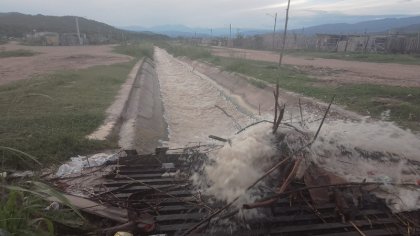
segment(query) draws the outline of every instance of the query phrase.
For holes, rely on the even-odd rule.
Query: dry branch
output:
[[[285,111],[285,106],[284,104],[283,108],[280,109],[280,112],[278,119],[277,117],[277,122],[274,124],[273,129],[273,133],[274,135],[277,131],[280,124],[283,119]]]
[[[331,100],[325,113],[319,127],[318,128],[318,129],[311,144],[316,140],[323,125],[328,114],[332,104],[335,98],[335,95],[334,95]]]
[[[223,108],[217,105],[214,106],[220,110],[234,122],[238,129],[239,129],[243,128],[241,126],[235,118],[224,110]]]
[[[291,182],[292,180],[295,176],[299,166],[302,160],[302,158],[298,158],[300,159],[296,160],[292,170],[291,171],[286,179],[277,192],[277,193],[281,193],[284,192]],[[254,208],[267,206],[272,204],[276,202],[278,200],[276,199],[271,199],[269,200],[260,202],[256,202],[252,204],[245,204],[244,203],[243,208],[248,209],[252,209]]]
[[[212,218],[216,216],[234,204],[241,196],[242,195],[238,196],[229,203],[220,209],[216,211],[209,216],[198,223],[185,232],[183,235],[188,235],[197,230],[201,226],[212,219]],[[249,186],[246,190],[247,191],[254,187],[257,184],[263,179],[289,160],[292,158],[288,157],[279,162],[269,170],[262,176],[255,181],[254,183]]]
[[[212,208],[203,203],[201,204],[193,203],[195,202],[186,201],[183,199],[166,192],[158,188],[156,188],[143,182],[139,180],[137,180],[125,175],[119,175],[119,177],[122,177],[130,180],[145,186],[151,189],[166,195],[170,197],[185,203],[191,205],[198,206],[196,205],[201,205],[210,210],[212,210]]]
[[[298,188],[288,191],[282,193],[274,194],[271,196],[266,197],[261,199],[260,201],[264,201],[268,200],[273,199],[273,198],[278,199],[289,196],[290,194],[299,192],[312,189],[328,188],[332,187],[337,188],[345,188],[359,186],[373,186],[371,185],[380,186],[384,185],[403,186],[410,186],[419,188],[418,187],[418,186],[414,184],[404,184],[390,183],[370,182],[363,182],[361,183],[350,183],[332,184],[316,186]]]
[[[301,98],[299,98],[299,103],[298,101],[299,105],[300,114],[301,122],[301,126],[304,126],[304,122],[303,113],[302,109]]]

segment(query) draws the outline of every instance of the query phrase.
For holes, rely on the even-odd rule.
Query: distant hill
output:
[[[160,34],[163,34],[172,37],[192,37],[196,36],[199,37],[222,36],[229,36],[229,27],[223,28],[194,28],[188,27],[184,25],[159,25],[161,26],[148,27],[150,28],[139,26],[135,26],[121,27],[124,29],[134,31],[148,31]],[[237,30],[236,28],[232,28],[232,37],[234,37],[239,33],[246,36],[250,35],[261,34],[265,33],[270,32],[270,30],[266,30],[246,28]]]
[[[401,27],[393,29],[392,28],[392,32],[396,33],[409,34],[418,34],[420,31],[420,24],[412,24],[414,25],[404,26],[406,27]]]
[[[365,21],[357,23],[351,24],[342,23],[334,24],[327,24],[305,28],[304,33],[308,35],[311,35],[319,33],[332,34],[361,34],[366,32],[368,33],[387,32],[387,31],[405,27],[412,25],[420,24],[420,16],[413,16],[415,17],[395,18],[390,18],[375,20]],[[291,31],[302,32],[302,28],[297,30],[293,30]]]
[[[58,16],[34,15],[30,15],[12,12],[13,13],[0,13],[0,36],[15,37],[21,37],[34,31],[40,32],[45,31],[63,33],[76,33],[76,25],[74,16]],[[97,21],[91,20],[81,17],[78,18],[80,32],[89,35],[101,35],[110,38],[115,41],[120,41],[124,31],[124,37],[129,38],[162,38],[163,36],[148,32],[131,32],[115,28],[115,27]]]
[[[420,24],[420,16],[416,16],[412,17],[397,17],[366,21],[355,23],[343,23],[325,24],[304,28],[304,34],[308,35],[312,35],[320,33],[331,34],[356,34],[385,32],[401,28],[401,30],[410,30],[410,28],[404,29],[404,27]],[[210,28],[193,28],[182,25],[159,25],[161,26],[147,27],[135,26],[121,27],[124,29],[134,31],[148,31],[173,37],[191,37],[195,36],[199,37],[220,36],[229,36],[229,28],[215,28],[211,30]],[[249,29],[245,28],[243,29],[239,29],[239,33],[246,36],[271,33],[271,30],[257,29]],[[232,28],[232,36],[235,37],[238,32],[236,28]],[[302,33],[302,28],[290,30],[291,32]],[[276,32],[281,32],[282,28],[278,28]]]

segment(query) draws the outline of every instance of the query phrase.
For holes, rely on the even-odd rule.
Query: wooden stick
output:
[[[261,123],[266,122],[264,123],[269,123],[273,124],[273,122],[271,121],[266,120],[263,120],[256,122],[249,125],[236,132],[236,134],[238,134],[242,132],[248,128]]]
[[[208,137],[215,140],[223,142],[227,142],[230,140],[223,138],[213,135],[209,135]]]
[[[313,212],[322,222],[323,220],[323,223],[327,223],[327,222],[322,216],[320,212],[311,204],[309,202],[305,197],[302,192],[300,192],[300,196],[302,199]]]
[[[195,202],[186,201],[183,199],[168,193],[160,189],[154,187],[143,182],[139,180],[137,180],[125,175],[119,175],[119,176],[133,181],[143,185],[149,188],[166,195],[170,197],[185,203],[196,206],[200,206],[201,205],[210,210],[214,210],[212,208],[203,203],[204,204],[193,203]]]
[[[277,120],[278,106],[278,88],[276,84],[276,89],[277,90],[273,91],[275,102],[274,107],[275,105],[274,115],[274,119],[273,124],[275,125]]]
[[[280,188],[278,192],[280,193],[285,191],[288,186],[291,182],[292,180],[296,175],[298,168],[299,167],[301,162],[302,162],[303,158],[299,158],[295,163],[292,170],[286,179],[284,183]]]
[[[335,94],[332,98],[326,111],[323,118],[317,131],[312,142],[312,143],[315,142],[315,141],[317,138],[321,129],[328,114],[331,106],[335,98]]]
[[[238,129],[241,129],[242,128],[238,122],[233,116],[228,113],[221,107],[217,105],[214,106],[220,110],[234,122]]]
[[[384,185],[403,186],[410,186],[419,188],[418,187],[418,186],[414,184],[404,184],[390,183],[370,182],[363,182],[361,183],[349,183],[333,184],[316,186],[299,188],[281,193],[266,197],[261,199],[261,201],[269,200],[270,199],[275,198],[279,199],[290,194],[302,191],[313,189],[326,188],[333,187],[342,188],[358,186],[366,186],[373,185],[380,186]]]
[[[280,111],[279,117],[278,117],[276,122],[273,127],[273,133],[274,135],[277,131],[280,124],[283,119],[285,111],[285,106],[284,104],[283,108],[280,109]]]
[[[285,191],[285,190],[291,182],[292,180],[295,176],[299,166],[302,160],[302,158],[299,158],[295,163],[293,167],[293,168],[284,182],[277,192],[277,193],[281,193]],[[245,204],[244,203],[243,208],[247,209],[251,209],[265,206],[270,205],[277,201],[277,199],[271,199],[269,200],[260,202],[256,202],[252,204]]]
[[[301,122],[301,126],[305,125],[304,124],[303,114],[301,102],[301,98],[299,98],[299,106],[300,112]]]
[[[367,235],[363,233],[358,226],[355,225],[354,222],[350,221],[349,222],[358,232],[361,236],[365,236]]]
[[[287,34],[288,22],[289,18],[290,0],[288,0],[288,5],[286,10],[286,14],[285,25],[283,35],[282,47],[280,53],[278,68],[280,68],[282,64],[282,61],[284,53],[286,42]]]
[[[242,195],[238,196],[229,203],[220,209],[216,211],[209,216],[198,223],[186,231],[183,235],[184,236],[191,234],[191,233],[197,229],[202,225],[209,221],[214,217],[222,212],[228,208],[234,203],[241,197],[241,196]],[[259,178],[252,184],[246,189],[246,191],[250,190],[252,188],[263,179],[270,174],[275,170],[282,165],[287,161],[291,159],[291,157],[288,157],[279,162],[269,170],[262,176]]]

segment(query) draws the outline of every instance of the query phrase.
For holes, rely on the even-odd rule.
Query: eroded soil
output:
[[[81,69],[99,65],[107,65],[129,61],[131,57],[112,52],[112,45],[86,46],[55,46],[51,47],[39,46],[30,46],[20,45],[15,42],[14,42],[0,46],[0,50],[16,50],[21,49],[33,51],[39,53],[35,55],[27,57],[14,57],[0,58],[0,85],[2,85],[14,81],[32,78],[36,76],[60,70],[77,69]]]

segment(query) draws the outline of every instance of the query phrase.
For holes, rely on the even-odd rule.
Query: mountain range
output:
[[[48,16],[39,14],[37,15],[31,15],[14,12],[9,13],[0,13],[0,36],[15,37],[22,37],[29,33],[36,31],[40,32],[47,31],[61,33],[76,33],[76,18],[73,16]],[[133,32],[120,29],[107,24],[77,16],[80,32],[89,35],[97,34],[106,36],[116,41],[120,41],[124,35],[125,38],[165,38],[165,36],[156,34],[151,32]]]
[[[413,16],[415,17],[393,18],[388,18],[375,20],[365,21],[360,22],[351,24],[342,23],[330,24],[326,24],[310,27],[304,29],[304,33],[309,35],[314,34],[320,33],[331,34],[351,34],[374,33],[381,33],[391,31],[394,33],[405,31],[405,27],[416,25],[420,25],[420,16]],[[300,29],[294,31],[302,31]]]
[[[139,32],[146,31],[155,33],[162,34],[172,37],[195,37],[193,36],[201,37],[205,37],[214,36],[218,37],[223,36],[230,36],[230,28],[210,28],[192,27],[188,27],[184,25],[160,25],[158,26],[151,27],[133,26],[121,27],[122,29]],[[237,30],[237,29],[233,27],[231,33],[233,38],[239,33],[246,36],[250,35],[261,34],[271,32],[271,30],[260,29],[246,28]]]
[[[312,35],[321,33],[330,34],[352,34],[375,33],[382,33],[390,31],[404,33],[412,33],[420,30],[420,16],[413,16],[409,17],[396,17],[364,21],[356,23],[339,23],[325,24],[297,29],[291,29],[292,32],[303,33],[307,35]],[[152,27],[130,26],[121,28],[133,31],[148,31],[173,37],[191,37],[195,36],[199,37],[220,36],[228,37],[230,33],[228,28],[216,28],[212,29],[208,28],[198,28],[188,27],[184,25],[162,25],[158,26]],[[273,31],[272,30],[245,28],[238,31],[236,29],[232,29],[232,37],[235,37],[239,33],[246,36],[250,35],[270,33]],[[281,29],[277,29],[277,33],[283,30]]]
[[[128,38],[134,38],[163,39],[165,34],[170,37],[199,37],[220,36],[227,37],[231,34],[234,38],[238,33],[245,36],[271,33],[272,29],[264,29],[244,28],[240,29],[232,28],[231,33],[228,27],[224,28],[220,28],[188,27],[184,25],[164,25],[152,27],[131,26],[118,28],[107,24],[81,17],[78,17],[79,26],[82,33],[88,34],[98,34],[105,35],[112,38],[116,41],[121,40],[123,34]],[[311,35],[320,33],[331,34],[352,34],[375,33],[385,33],[390,31],[394,33],[418,33],[420,30],[420,16],[412,16],[410,17],[396,17],[373,20],[364,21],[356,23],[341,23],[325,24],[297,29],[292,29],[289,31]],[[28,33],[35,31],[48,31],[62,33],[70,33],[76,31],[75,20],[75,16],[60,16],[30,15],[12,12],[13,13],[0,13],[0,36],[17,37],[21,37]],[[279,27],[276,32],[282,31]]]

